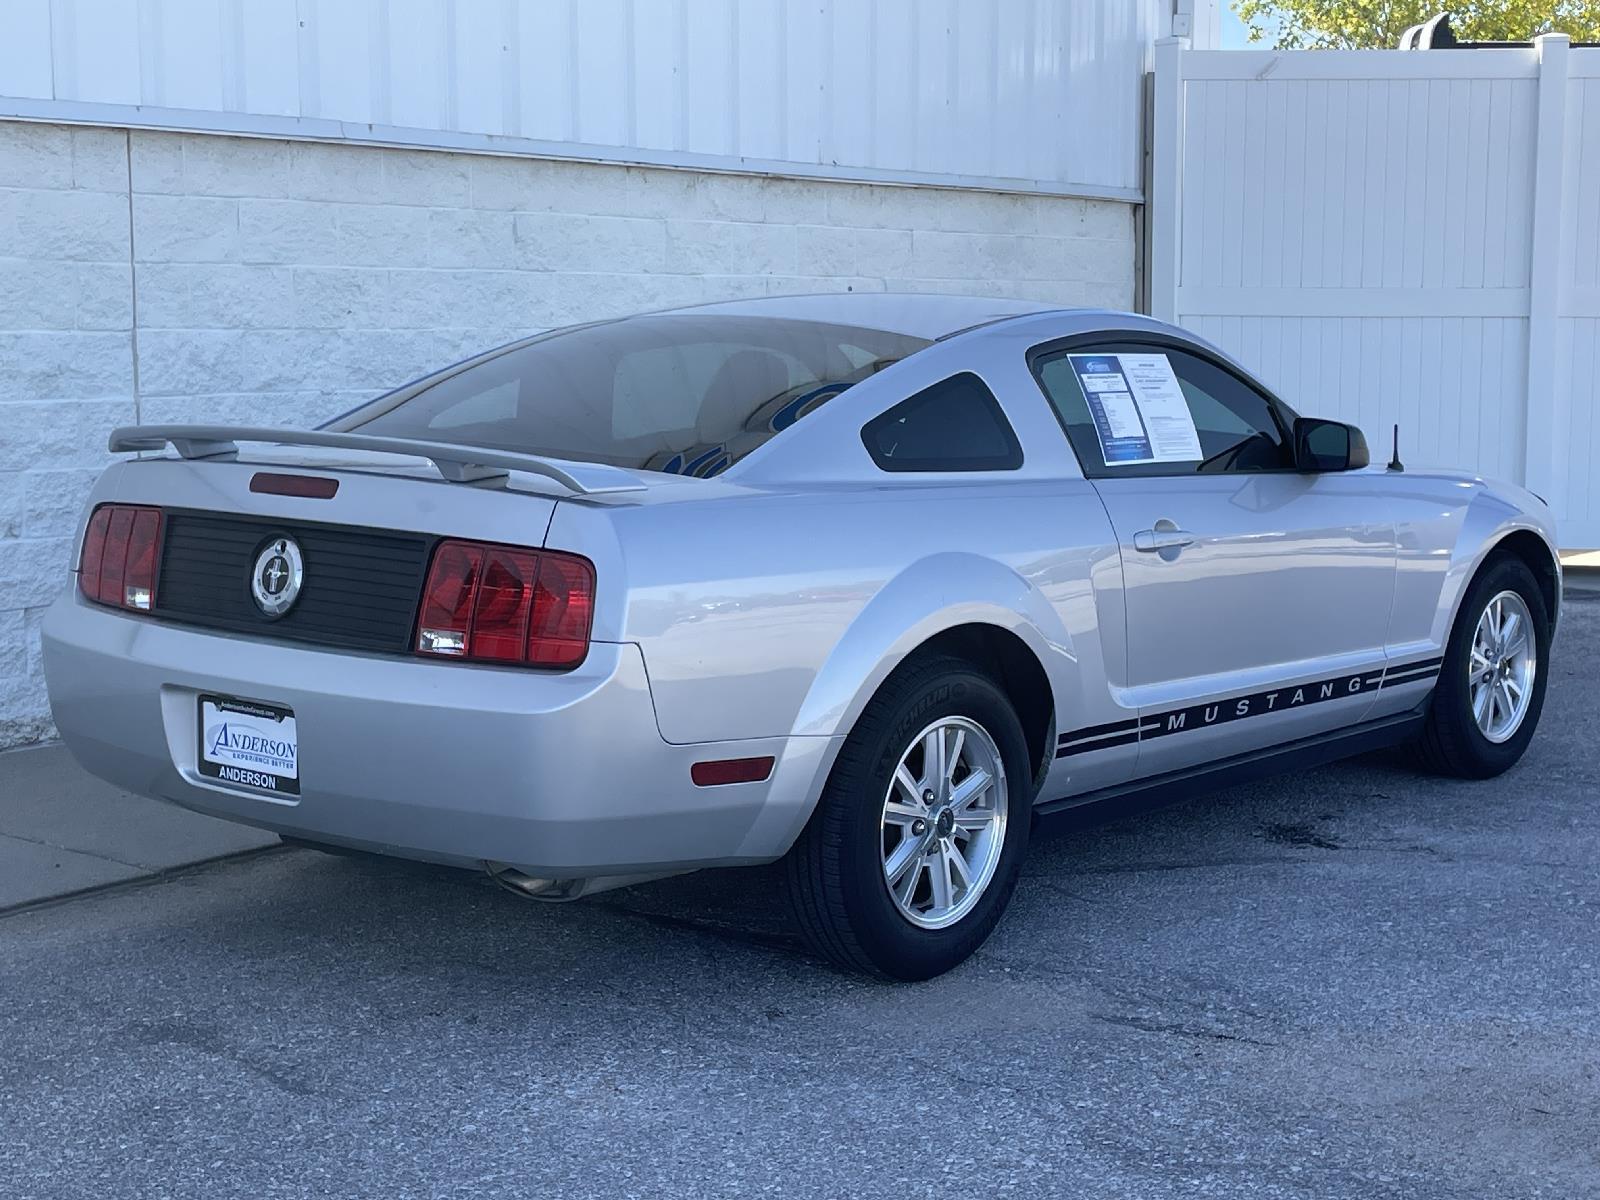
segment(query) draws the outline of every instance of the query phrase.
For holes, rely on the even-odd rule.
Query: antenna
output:
[[[1387,466],[1387,470],[1402,473],[1405,469],[1399,455],[1399,427],[1397,423],[1393,427],[1393,451],[1392,458]]]

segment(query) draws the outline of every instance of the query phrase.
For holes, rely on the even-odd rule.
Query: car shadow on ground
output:
[[[1367,873],[1369,891],[1404,893],[1409,862],[1562,864],[1600,836],[1589,801],[1598,780],[1589,752],[1599,721],[1585,697],[1591,686],[1591,653],[1600,633],[1600,592],[1572,595],[1553,664],[1544,720],[1524,762],[1499,780],[1467,781],[1434,777],[1416,768],[1403,747],[1131,812],[1112,803],[1098,806],[1034,838],[1012,908],[972,969],[997,956],[1046,958],[1063,948],[1063,930],[1092,919],[1099,942],[1139,938],[1193,906],[1195,881],[1203,881],[1208,903],[1223,903],[1219,888],[1288,914],[1307,895],[1319,895],[1332,925],[1354,917],[1361,898],[1345,896],[1325,872],[1338,862]],[[387,921],[404,928],[424,912],[443,927],[467,921],[491,958],[482,965],[503,976],[508,954],[568,931],[619,945],[649,945],[652,956],[672,954],[674,945],[695,962],[706,952],[745,950],[787,959],[796,970],[823,969],[805,951],[790,919],[782,864],[697,872],[560,904],[515,895],[481,875],[390,860],[300,852],[295,885],[360,891],[365,925]],[[1275,934],[1265,927],[1250,935],[1267,944]],[[1168,879],[1181,874],[1188,876],[1190,891]],[[1259,868],[1267,875],[1247,881],[1241,873]]]
[[[1469,785],[1427,776],[1402,748],[1372,753],[1302,774],[1290,774],[1151,807],[1101,804],[1035,833],[1019,884],[1019,898],[1043,889],[1058,898],[1073,898],[1072,878],[1276,864],[1289,868],[1355,846],[1350,826],[1410,815],[1425,820],[1429,809],[1454,807],[1453,790]],[[351,872],[373,889],[374,897],[391,896],[397,918],[424,897],[447,908],[456,894],[489,894],[495,922],[505,922],[508,934],[529,923],[544,928],[573,918],[578,908],[625,925],[654,927],[662,938],[684,937],[772,951],[823,967],[805,948],[789,913],[784,864],[700,871],[599,894],[574,902],[544,902],[501,887],[485,875],[371,856],[330,854],[326,870]],[[1010,932],[1015,937],[1039,936],[1054,918],[1048,908],[1037,907]]]
[[[1542,725],[1524,762],[1501,779],[1477,782],[1436,778],[1417,769],[1402,748],[1191,797],[1156,809],[1128,809],[1105,803],[1034,837],[1015,899],[993,942],[977,955],[1017,954],[1030,944],[1047,957],[1065,925],[1090,917],[1103,939],[1136,938],[1164,917],[1160,902],[1182,911],[1190,897],[1169,885],[1135,905],[1123,888],[1178,872],[1233,872],[1261,866],[1277,873],[1245,890],[1262,899],[1302,895],[1308,873],[1365,855],[1391,867],[1411,855],[1446,863],[1459,856],[1506,857],[1551,861],[1595,839],[1595,823],[1587,802],[1596,779],[1589,751],[1599,722],[1586,699],[1600,627],[1600,592],[1569,595]],[[482,875],[379,858],[295,850],[291,889],[324,889],[328,898],[359,891],[363,927],[390,922],[397,931],[416,924],[419,912],[441,929],[466,921],[490,957],[483,966],[504,975],[508,954],[569,929],[590,936],[608,929],[618,944],[648,940],[654,954],[671,953],[671,946],[741,948],[783,956],[805,971],[822,967],[804,951],[789,914],[783,865],[703,871],[600,894],[571,903],[551,903],[515,895]],[[295,896],[258,895],[238,917],[247,922],[283,903],[283,918],[296,911]],[[340,929],[319,912],[301,930],[308,937]],[[1520,845],[1554,840],[1557,847]]]

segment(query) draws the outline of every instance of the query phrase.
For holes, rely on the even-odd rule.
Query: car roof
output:
[[[725,301],[673,309],[667,313],[730,315],[795,319],[869,328],[891,333],[936,340],[967,329],[1015,317],[1063,310],[1063,306],[1033,301],[990,297],[913,293],[855,292],[764,297]]]

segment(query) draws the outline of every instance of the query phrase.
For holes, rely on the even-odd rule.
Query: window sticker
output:
[[[1202,460],[1203,456],[1194,421],[1168,357],[1161,353],[1071,355],[1067,356],[1082,387],[1098,436],[1106,466]]]

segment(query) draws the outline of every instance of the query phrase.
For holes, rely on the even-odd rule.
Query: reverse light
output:
[[[593,614],[595,582],[594,566],[585,558],[564,553],[448,539],[436,545],[419,609],[415,649],[418,654],[476,661],[555,668],[575,668],[587,654]]]
[[[85,597],[99,603],[135,611],[152,611],[155,600],[162,515],[159,509],[112,504],[98,506],[91,515],[85,535],[79,566],[79,587]]]

